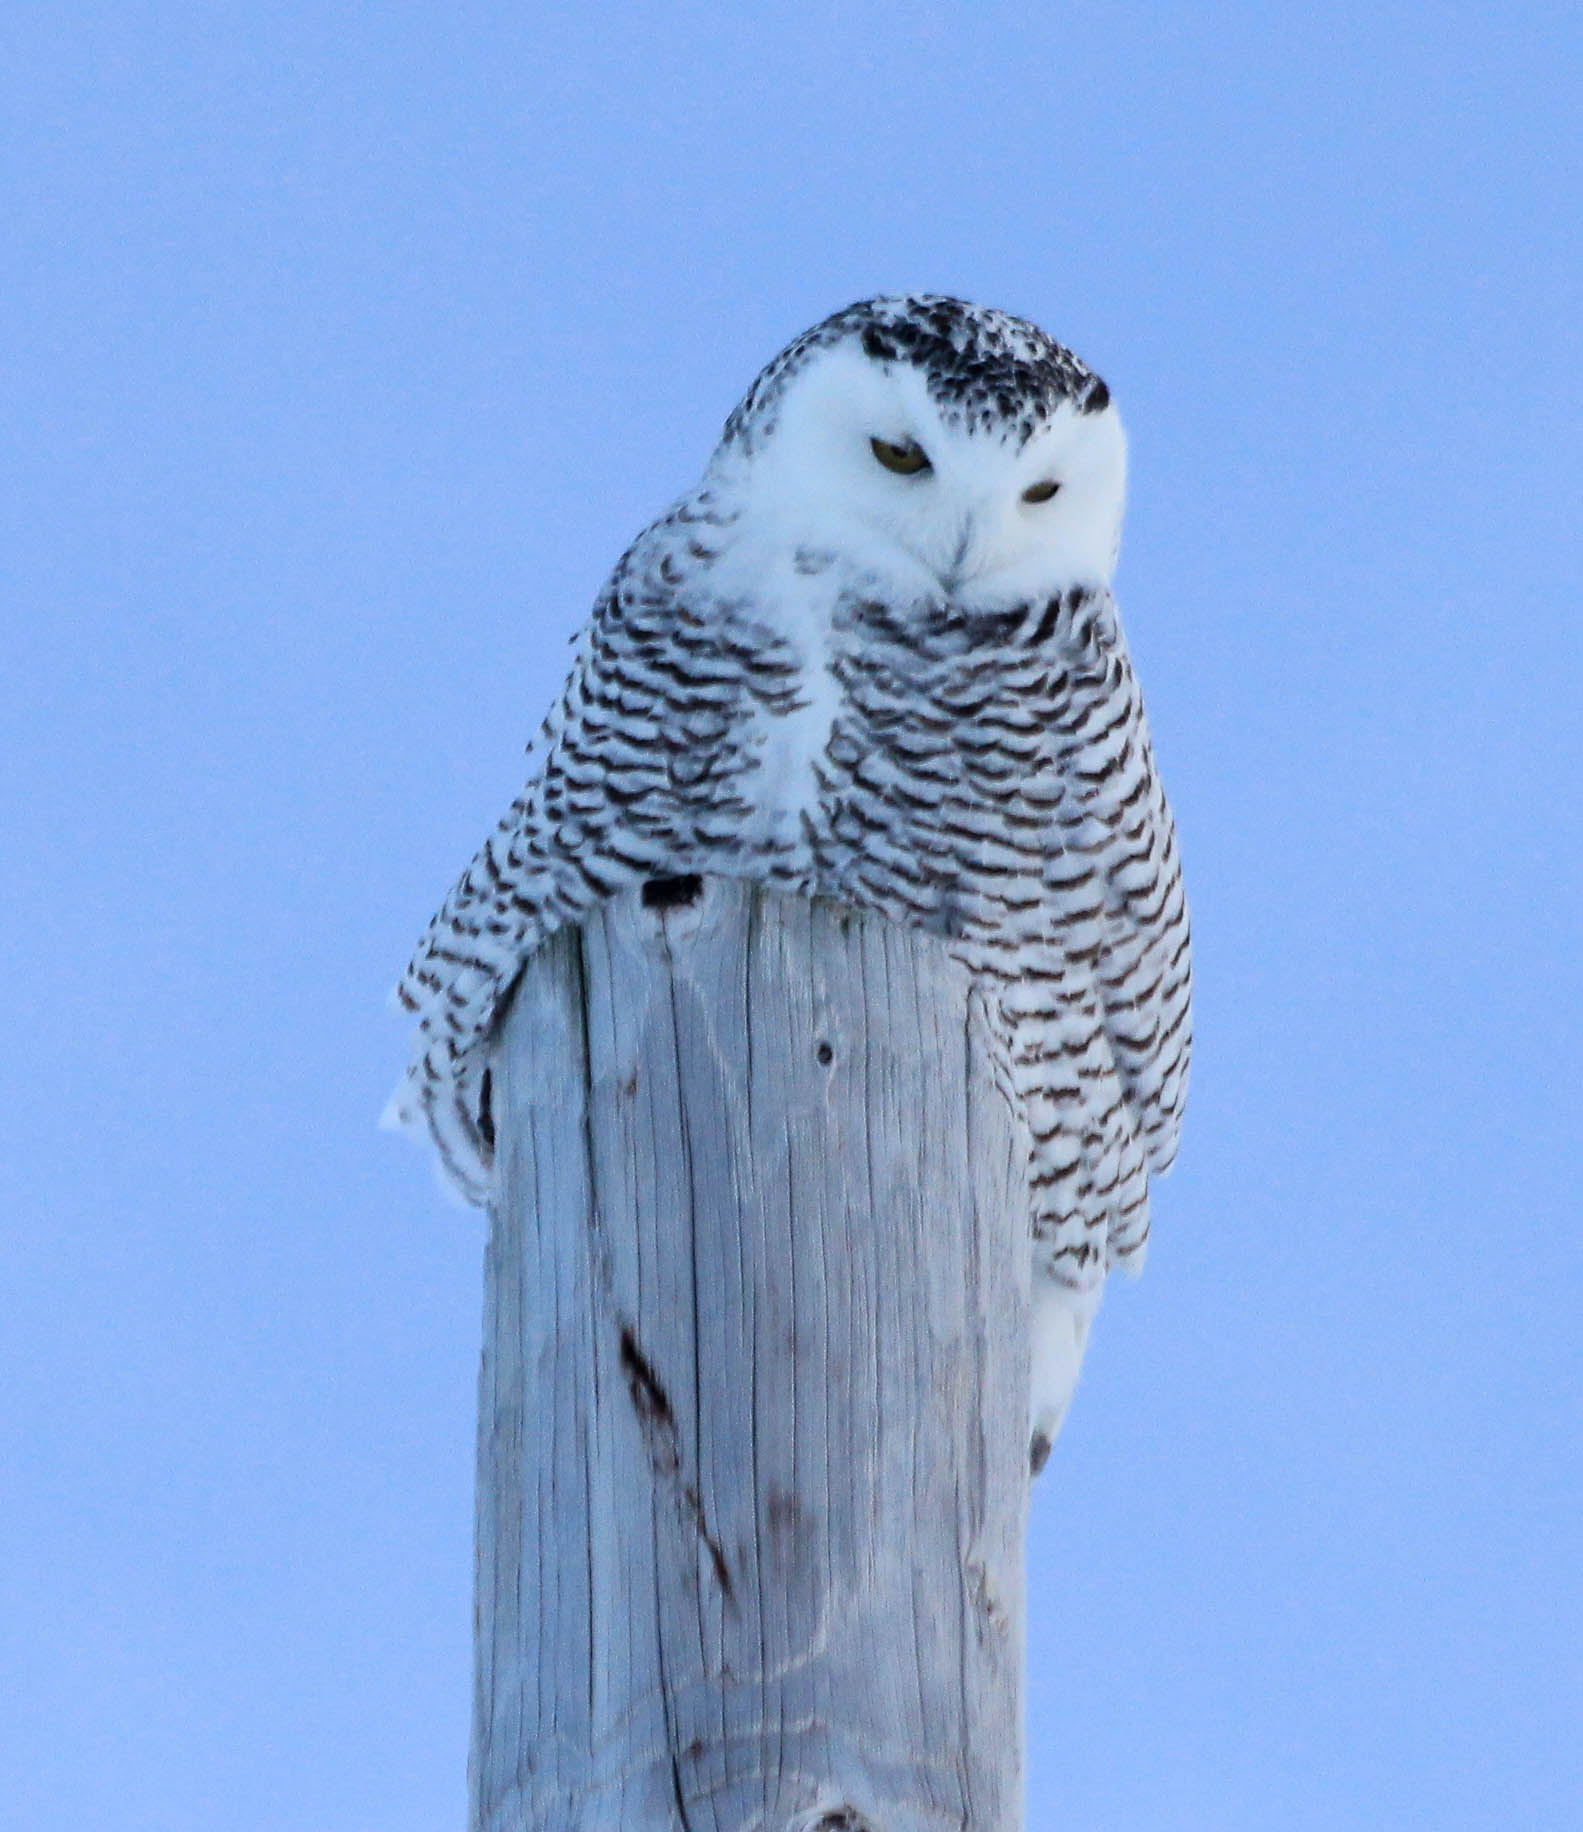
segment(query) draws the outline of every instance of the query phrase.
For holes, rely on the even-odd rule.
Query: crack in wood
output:
[[[683,1788],[679,1761],[673,1754],[670,1762],[674,1801],[683,1832],[691,1832],[691,1820],[687,1810],[685,1795]]]

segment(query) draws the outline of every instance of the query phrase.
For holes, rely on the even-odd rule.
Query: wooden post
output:
[[[672,880],[620,898],[530,962],[505,1023],[493,1075],[501,1183],[488,1254],[479,1444],[475,1717],[471,1769],[473,1832],[816,1832],[1021,1832],[1025,1527],[1029,1476],[1025,1145],[991,1072],[968,982],[937,941],[843,910],[724,881]]]

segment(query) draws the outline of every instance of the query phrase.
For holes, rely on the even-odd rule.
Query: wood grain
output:
[[[500,1177],[487,1262],[478,1477],[476,1692],[471,1782],[474,1832],[608,1832],[630,1828],[1012,1832],[1021,1826],[1028,1366],[1027,1142],[996,1089],[967,980],[935,940],[838,908],[711,879],[669,897],[623,896],[530,961],[503,1027],[492,1078]]]

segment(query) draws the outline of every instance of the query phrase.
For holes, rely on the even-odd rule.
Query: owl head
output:
[[[996,310],[943,297],[919,295],[861,301],[800,335],[766,367],[727,422],[714,464],[747,499],[752,515],[790,542],[835,548],[928,595],[986,606],[1110,581],[1118,555],[1125,494],[1126,444],[1120,420],[1104,381],[1036,326]]]

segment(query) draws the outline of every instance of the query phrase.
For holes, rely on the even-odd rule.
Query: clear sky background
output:
[[[566,641],[628,537],[692,480],[759,365],[806,323],[873,291],[945,290],[1033,316],[1107,376],[1131,429],[1134,485],[1119,591],[1180,825],[1197,930],[1199,1052],[1181,1167],[1159,1189],[1148,1274],[1110,1292],[1069,1429],[1036,1493],[1031,1536],[1030,1832],[1573,1828],[1583,1821],[1583,1149],[1583,656],[1579,596],[1583,18],[1574,5],[1042,5],[550,6],[9,0],[0,27],[0,871],[7,1017],[0,1150],[0,1824],[33,1832],[428,1832],[462,1825],[470,1663],[472,1444],[482,1224],[442,1203],[422,1156],[373,1128],[406,1046],[384,998],[424,920],[521,781],[521,748],[562,676]]]

